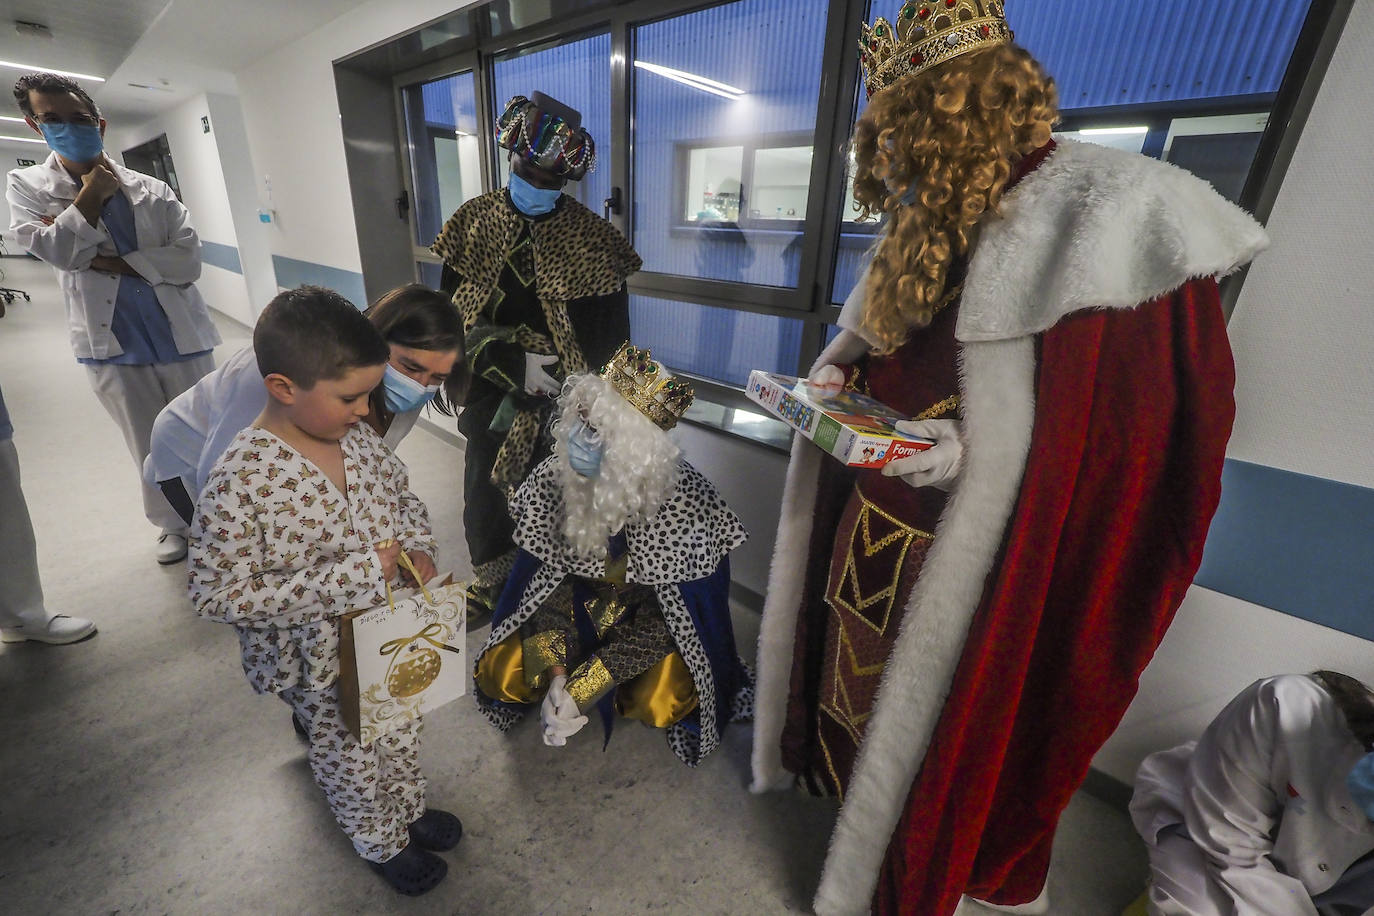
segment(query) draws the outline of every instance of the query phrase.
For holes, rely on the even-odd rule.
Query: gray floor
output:
[[[444,884],[422,899],[401,898],[359,862],[327,811],[281,702],[254,695],[241,674],[233,631],[195,618],[185,597],[184,569],[154,563],[155,531],[143,520],[132,462],[70,353],[55,281],[48,269],[28,260],[4,259],[5,285],[26,287],[35,300],[14,305],[0,324],[0,382],[11,411],[50,610],[92,617],[101,626],[97,637],[73,646],[5,645],[0,658],[0,913],[32,913],[702,913],[739,914],[806,912],[835,815],[831,803],[790,794],[755,797],[746,792],[750,732],[732,726],[723,747],[695,772],[678,763],[657,731],[621,725],[605,753],[590,730],[563,749],[544,748],[530,722],[503,737],[462,700],[427,717],[422,755],[432,804],[459,813],[467,830]],[[1080,792],[1066,813],[1055,850],[1052,912],[1061,916],[1105,916],[1118,912],[1141,892],[1144,854],[1122,812]],[[400,447],[417,493],[429,504],[444,564],[467,573],[460,518],[460,451],[421,430]],[[749,611],[738,611],[741,649],[750,656],[758,622]],[[245,331],[226,323],[224,356],[246,343]]]

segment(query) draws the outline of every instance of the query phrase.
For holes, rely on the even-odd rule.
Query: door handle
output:
[[[610,196],[603,200],[603,217],[609,219],[612,213],[619,215],[622,209],[622,199],[621,188],[613,186],[610,190]]]
[[[410,207],[409,199],[407,190],[403,189],[399,197],[394,199],[398,218],[403,221],[407,220]]]

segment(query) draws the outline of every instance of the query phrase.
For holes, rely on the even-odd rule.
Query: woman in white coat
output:
[[[445,296],[425,286],[413,284],[397,288],[381,296],[365,313],[390,346],[391,356],[381,385],[372,394],[368,421],[393,450],[414,426],[426,403],[448,416],[464,399],[469,379],[460,315]],[[159,486],[175,510],[189,522],[192,509],[211,470],[234,436],[252,423],[265,406],[267,395],[252,346],[246,347],[166,406],[154,422],[150,454],[144,464],[144,481]]]
[[[1359,680],[1322,670],[1310,676],[1286,675],[1258,680],[1229,703],[1198,740],[1146,757],[1137,774],[1130,815],[1148,847],[1151,870],[1147,907],[1150,915],[1215,916],[1359,916],[1374,910],[1374,752],[1374,693]]]

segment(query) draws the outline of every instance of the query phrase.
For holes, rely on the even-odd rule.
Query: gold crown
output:
[[[650,350],[637,348],[627,341],[601,369],[599,375],[613,386],[616,391],[664,431],[671,429],[694,401],[694,391],[690,383],[673,377],[661,364],[652,359]]]
[[[872,26],[863,26],[859,45],[868,96],[889,87],[903,77],[930,69],[956,56],[1012,40],[1013,34],[1006,22],[1001,0],[907,0],[898,13],[896,27],[880,16]]]

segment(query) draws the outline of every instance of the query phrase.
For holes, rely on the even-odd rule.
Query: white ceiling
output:
[[[143,120],[203,92],[237,93],[233,75],[255,60],[362,5],[368,0],[73,0],[0,0],[0,59],[105,77],[107,82],[86,84],[108,121],[126,126]],[[47,24],[53,36],[49,39],[21,35],[15,30],[14,19]],[[22,74],[14,70],[0,70],[0,82],[6,83]],[[0,122],[0,134],[15,125]],[[0,101],[8,115],[9,102]]]

